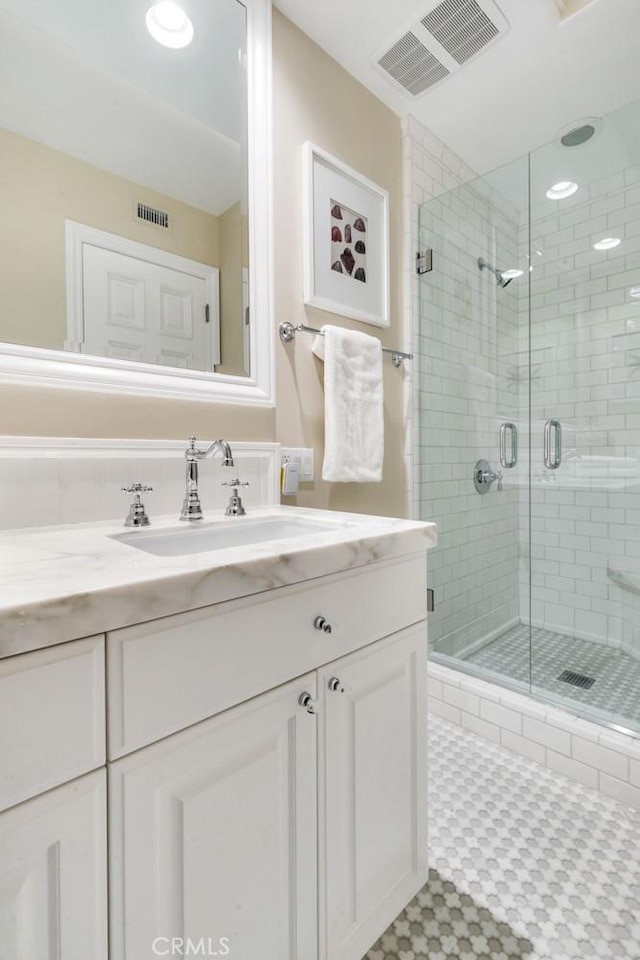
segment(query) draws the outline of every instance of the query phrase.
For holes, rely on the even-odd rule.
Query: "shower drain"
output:
[[[595,684],[595,678],[590,677],[574,672],[568,670],[564,670],[557,679],[560,681],[565,682],[583,689],[589,689]]]

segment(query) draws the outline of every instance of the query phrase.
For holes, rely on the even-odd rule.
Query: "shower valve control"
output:
[[[488,493],[493,483],[497,480],[497,488],[498,492],[502,492],[503,473],[500,470],[495,472],[487,460],[481,459],[475,464],[473,476],[474,484],[476,491],[482,495]]]

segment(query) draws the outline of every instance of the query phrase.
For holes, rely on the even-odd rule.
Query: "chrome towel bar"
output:
[[[295,325],[290,322],[282,322],[279,327],[279,334],[282,341],[286,343],[291,342],[295,337],[296,332],[305,332],[323,336],[322,330],[300,323]],[[405,360],[413,359],[413,354],[390,348],[382,347],[382,352],[391,355],[394,367],[400,367]]]

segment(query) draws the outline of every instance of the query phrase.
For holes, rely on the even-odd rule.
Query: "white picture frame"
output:
[[[388,192],[312,143],[307,141],[303,146],[304,179],[303,224],[304,304],[380,327],[388,327],[390,322],[389,273],[389,197]]]

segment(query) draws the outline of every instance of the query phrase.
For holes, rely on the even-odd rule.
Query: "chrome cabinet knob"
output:
[[[313,624],[314,628],[322,631],[328,634],[332,633],[332,625],[327,621],[325,617],[320,615],[315,617]]]
[[[317,702],[307,690],[299,696],[298,701],[299,705],[305,708],[308,713],[315,714],[318,712],[318,700]]]
[[[337,692],[342,694],[346,691],[339,678],[335,677],[331,677],[328,682],[328,686],[329,690],[333,692]]]

